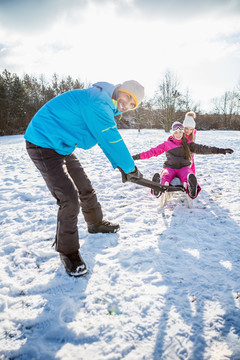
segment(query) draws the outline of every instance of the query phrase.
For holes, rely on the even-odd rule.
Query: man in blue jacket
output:
[[[132,158],[116,126],[114,117],[119,114],[136,108],[144,97],[144,88],[136,81],[130,80],[118,85],[114,85],[104,82],[97,83],[88,89],[68,91],[52,99],[37,112],[31,121],[25,133],[27,151],[30,157],[42,175],[51,193],[56,199],[59,206],[55,241],[56,249],[60,254],[60,258],[69,276],[82,276],[88,271],[79,251],[79,240],[77,224],[80,205],[90,233],[104,233],[115,232],[119,231],[119,226],[103,219],[101,207],[90,181],[76,156],[73,152],[75,148],[89,149],[98,143],[114,168],[118,167],[125,173],[127,178],[143,176],[136,167]]]

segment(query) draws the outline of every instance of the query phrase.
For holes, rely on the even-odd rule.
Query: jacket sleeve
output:
[[[98,144],[114,168],[119,167],[126,173],[134,171],[135,165],[131,155],[119,132],[117,128],[111,108],[109,106],[102,104],[98,104],[97,111],[92,112],[92,116],[88,117],[87,125],[90,131],[95,138]]]
[[[221,151],[225,150],[221,148],[208,146],[191,142],[192,143],[188,143],[189,148],[192,153],[201,154],[217,154],[224,153]]]
[[[160,144],[156,147],[155,148],[151,148],[151,149],[145,152],[140,153],[139,156],[140,154],[140,159],[148,159],[154,156],[156,157],[160,155],[165,152],[165,142],[161,144]]]

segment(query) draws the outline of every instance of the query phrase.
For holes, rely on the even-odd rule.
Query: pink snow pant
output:
[[[178,177],[181,181],[183,183],[185,182],[187,185],[188,187],[187,178],[189,173],[193,173],[192,169],[187,166],[179,169],[175,169],[167,167],[162,170],[161,175],[161,184],[165,184],[165,182],[168,182],[170,184],[174,177]],[[197,188],[198,186],[197,192],[197,196],[201,190],[201,188],[198,183]]]
[[[194,158],[194,154],[192,154],[192,163],[190,168],[194,174],[196,173],[195,168]]]

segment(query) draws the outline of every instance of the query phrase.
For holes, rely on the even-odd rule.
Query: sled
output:
[[[165,206],[166,202],[172,198],[173,194],[172,190],[171,192],[171,187],[177,188],[184,193],[188,204],[189,209],[190,208],[192,208],[193,204],[192,200],[188,195],[184,186],[181,181],[178,177],[176,177],[171,181],[170,186],[170,190],[166,192],[165,193],[164,191],[160,197],[160,205],[159,203],[160,208],[163,208]],[[175,191],[177,191],[176,189]]]
[[[172,196],[174,192],[182,192],[186,195],[189,209],[190,208],[192,207],[192,200],[188,195],[180,179],[178,178],[174,178],[171,183],[170,185],[165,185],[143,178],[134,178],[129,181],[139,185],[150,188],[154,190],[162,191],[162,195],[160,197],[160,207],[164,207],[164,204],[165,206],[167,200]]]

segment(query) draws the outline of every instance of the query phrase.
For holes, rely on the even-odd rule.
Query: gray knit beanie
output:
[[[134,80],[129,80],[124,82],[119,86],[118,90],[129,94],[132,96],[136,104],[136,106],[135,108],[141,103],[144,97],[144,88],[141,84]]]

